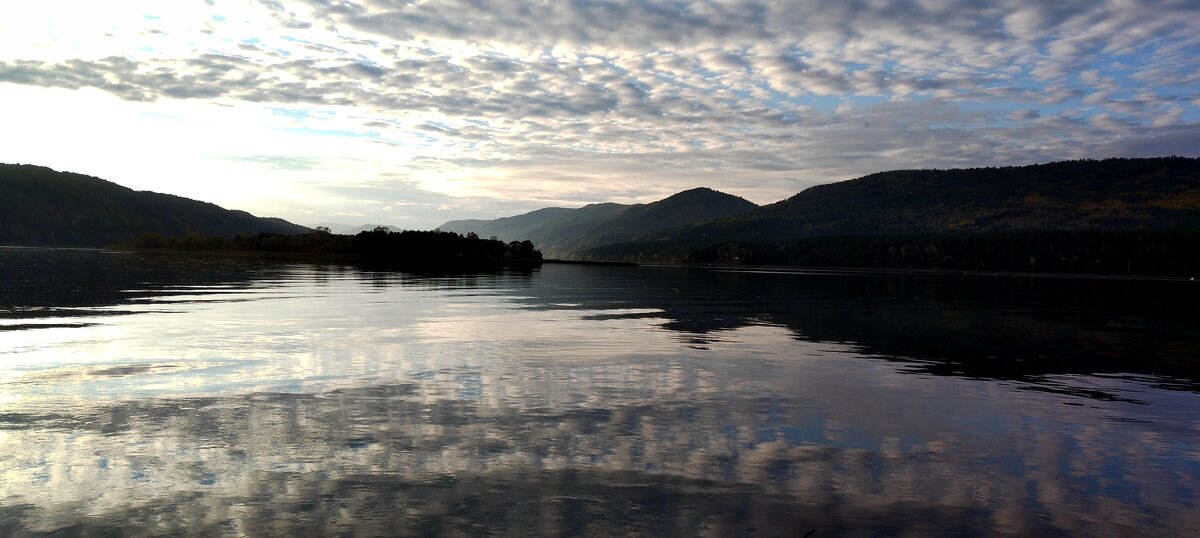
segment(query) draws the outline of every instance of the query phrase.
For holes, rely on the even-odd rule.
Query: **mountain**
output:
[[[595,244],[595,237],[605,233],[605,225],[614,222],[622,214],[633,206],[614,203],[597,203],[582,207],[532,232],[529,239],[550,257],[571,258],[577,250]]]
[[[646,233],[742,214],[755,209],[756,205],[742,198],[706,188],[695,188],[652,203],[629,205],[610,203],[591,204],[577,209],[547,208],[522,215],[488,221],[453,221],[442,225],[440,229],[462,233],[474,232],[483,237],[494,235],[505,240],[530,240],[548,256],[570,258],[588,249],[603,245],[628,241]]]
[[[255,235],[263,232],[282,234],[309,233],[310,229],[276,218],[261,218],[242,211],[228,210],[212,204],[166,194],[133,190],[99,178],[30,165],[0,164],[0,244],[16,245],[102,247],[117,241],[129,241],[148,231],[165,236],[178,236],[193,232],[209,236]]]
[[[742,198],[706,188],[696,188],[681,192],[659,201],[648,204],[631,206],[605,223],[604,228],[591,243],[596,244],[606,244],[635,237],[648,231],[681,226],[744,214],[757,208],[758,206]]]
[[[1068,161],[1018,167],[890,171],[810,188],[792,197],[731,218],[636,237],[641,242],[672,240],[693,243],[729,241],[760,241],[779,242],[818,236],[927,233],[994,232],[1021,230],[1089,230],[1178,229],[1196,226],[1200,217],[1200,158],[1167,157],[1144,159],[1110,159],[1099,161]]]
[[[852,180],[812,187],[790,198],[736,216],[690,226],[641,234],[627,243],[603,245],[584,254],[587,258],[674,261],[719,261],[756,259],[760,263],[843,263],[839,260],[879,258],[912,260],[916,247],[930,252],[929,258],[910,267],[935,266],[947,257],[946,248],[960,253],[988,248],[1011,249],[1010,266],[1038,257],[1016,253],[1034,250],[1059,260],[1065,250],[1086,244],[1098,252],[1152,247],[1128,232],[1188,232],[1200,229],[1200,158],[1165,157],[1161,158],[1070,161],[1015,167],[938,170],[906,170],[877,173]],[[1191,236],[1157,236],[1155,249],[1188,244]],[[1124,268],[1149,254],[1131,254],[1113,262]],[[1071,256],[1099,258],[1091,249]],[[912,241],[913,236],[938,236],[937,240]],[[966,264],[960,255],[955,263]]]
[[[555,207],[549,207],[533,211],[525,214],[491,220],[461,220],[451,221],[441,225],[438,229],[464,234],[473,232],[484,238],[494,236],[507,241],[528,239],[535,231],[551,222],[562,218],[577,210]]]

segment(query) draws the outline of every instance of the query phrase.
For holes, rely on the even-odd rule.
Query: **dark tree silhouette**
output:
[[[256,252],[288,254],[329,255],[349,256],[358,258],[438,264],[452,264],[494,262],[538,262],[543,257],[530,241],[504,243],[497,240],[484,240],[470,234],[466,236],[440,230],[391,232],[385,227],[378,228],[351,236],[320,232],[287,236],[267,233],[244,237],[239,235],[232,238],[206,237],[194,234],[177,237],[163,237],[153,233],[143,234],[132,246],[136,248],[196,251]]]

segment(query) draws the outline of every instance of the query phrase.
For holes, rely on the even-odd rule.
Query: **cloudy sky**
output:
[[[778,0],[448,0],[78,1],[6,2],[0,25],[0,162],[33,163],[102,177],[135,188],[182,195],[310,225],[318,222],[379,223],[427,229],[453,218],[495,218],[551,205],[574,206],[597,201],[648,202],[690,187],[709,186],[767,204],[811,186],[888,169],[1021,164],[1073,158],[1200,154],[1200,1],[886,0],[800,1]]]

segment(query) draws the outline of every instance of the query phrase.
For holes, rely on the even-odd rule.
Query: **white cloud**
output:
[[[496,200],[495,210],[532,209],[549,199],[567,204],[609,199],[639,201],[704,184],[769,203],[809,185],[890,168],[998,164],[1101,155],[1117,138],[1155,137],[1155,129],[1185,127],[1200,122],[1196,93],[1200,36],[1186,23],[1200,15],[1200,7],[1185,3],[924,1],[908,4],[728,1],[567,3],[554,1],[420,2],[310,0],[164,8],[161,3],[121,3],[109,10],[70,3],[33,3],[0,22],[0,85],[10,126],[40,134],[26,140],[51,140],[45,123],[69,117],[75,128],[59,137],[58,152],[18,139],[2,152],[5,160],[68,164],[70,169],[173,193],[160,170],[175,162],[175,180],[197,196],[216,196],[240,207],[290,216],[337,210],[334,201],[373,207],[402,207],[393,200],[330,195],[342,183],[350,194],[363,179],[378,183],[403,178],[403,188],[374,190],[372,196],[466,196]],[[211,188],[213,174],[268,184],[262,191]],[[95,140],[118,125],[133,145]],[[148,120],[137,114],[179,115],[176,121]],[[154,148],[156,155],[130,156],[134,147]],[[427,227],[441,223],[431,216],[409,219]],[[313,181],[325,185],[319,197],[305,189]],[[373,213],[373,221],[412,215]]]

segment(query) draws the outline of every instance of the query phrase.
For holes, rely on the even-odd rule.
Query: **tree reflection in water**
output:
[[[87,323],[85,327],[5,330],[0,353],[0,535],[72,534],[420,535],[424,534],[581,535],[635,534],[803,536],[993,534],[1194,534],[1200,415],[1189,358],[1197,357],[1196,332],[1181,310],[1194,292],[1159,283],[827,274],[760,274],[662,268],[547,267],[535,272],[422,275],[350,267],[206,261],[164,275],[95,254],[41,254],[36,263],[114,264],[88,300],[45,299],[43,315],[29,315],[30,296],[6,291],[6,324]]]

